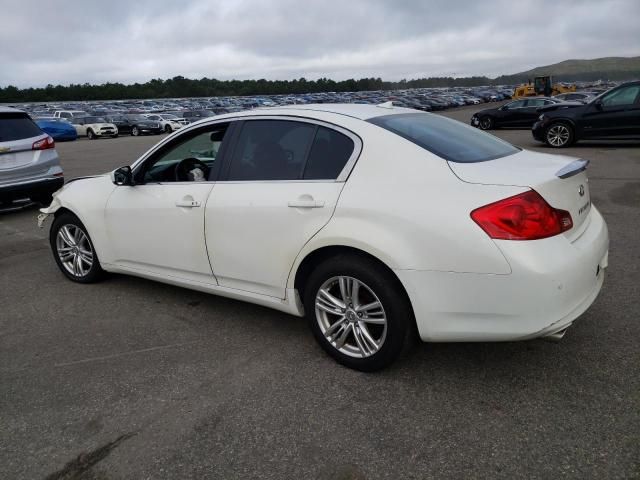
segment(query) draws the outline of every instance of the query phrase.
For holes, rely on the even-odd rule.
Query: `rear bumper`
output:
[[[61,188],[64,184],[64,177],[51,177],[26,182],[0,186],[0,199],[5,200],[13,200],[35,196],[51,194]]]
[[[608,265],[608,249],[609,241],[607,227],[600,213],[594,207],[591,212],[588,226],[574,242],[563,235],[530,242],[495,241],[512,267],[512,273],[504,275],[406,270],[395,270],[408,293],[413,307],[420,336],[425,341],[443,342],[458,341],[514,341],[546,336],[564,329],[588,309],[597,297],[604,280],[604,271]]]

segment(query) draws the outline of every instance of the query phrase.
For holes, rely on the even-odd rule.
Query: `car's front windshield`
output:
[[[83,119],[85,123],[90,124],[103,123],[107,123],[105,119],[102,117],[92,116],[88,116]]]

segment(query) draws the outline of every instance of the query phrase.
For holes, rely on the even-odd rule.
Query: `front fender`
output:
[[[110,249],[106,240],[106,229],[104,219],[104,211],[107,200],[116,187],[111,181],[108,175],[95,176],[68,183],[61,189],[54,193],[52,202],[49,206],[40,210],[42,212],[38,217],[38,225],[42,227],[49,216],[54,214],[63,208],[71,212],[78,217],[87,230],[100,259],[108,263],[110,256]]]

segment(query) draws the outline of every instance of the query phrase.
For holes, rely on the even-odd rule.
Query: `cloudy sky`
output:
[[[280,79],[329,77],[337,80],[372,76],[390,80],[434,76],[500,75],[517,72],[566,59],[640,55],[640,0],[495,0],[336,0],[108,0],[104,1],[48,0],[0,0],[0,86],[43,86],[47,84],[131,82],[182,75],[191,78],[257,78]]]

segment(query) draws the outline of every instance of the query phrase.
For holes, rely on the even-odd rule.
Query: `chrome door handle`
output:
[[[295,208],[320,208],[324,207],[325,203],[324,201],[306,200],[298,200],[294,201],[288,201],[288,207]]]
[[[174,204],[178,207],[189,208],[200,207],[201,203],[197,201],[193,200],[188,200],[185,199],[178,201]]]

